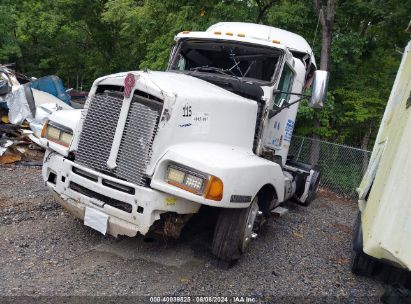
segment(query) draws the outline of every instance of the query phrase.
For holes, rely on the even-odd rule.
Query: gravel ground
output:
[[[320,299],[342,299],[349,302],[376,302],[385,289],[379,281],[353,276],[349,269],[351,230],[356,211],[355,203],[336,198],[324,192],[307,208],[292,204],[285,204],[289,211],[283,218],[271,218],[264,230],[252,244],[251,249],[233,268],[226,270],[218,268],[208,249],[210,234],[198,228],[185,231],[181,239],[172,243],[159,240],[149,241],[141,237],[132,238],[103,236],[87,227],[59,207],[42,183],[40,167],[2,166],[0,170],[0,296],[100,295],[104,296],[161,295],[250,296],[263,297],[268,301],[281,298],[286,300],[295,299],[315,302]]]

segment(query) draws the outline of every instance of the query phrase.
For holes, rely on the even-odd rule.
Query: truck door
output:
[[[262,139],[263,147],[275,150],[276,152],[282,149],[283,143],[285,139],[289,141],[291,136],[294,125],[294,118],[291,122],[288,121],[289,109],[285,109],[270,119],[266,124]],[[287,63],[285,63],[278,85],[278,89],[281,93],[276,93],[273,97],[273,111],[289,103],[291,95],[286,93],[292,92],[293,85],[294,83],[295,73],[292,67]],[[284,133],[287,129],[291,132]]]

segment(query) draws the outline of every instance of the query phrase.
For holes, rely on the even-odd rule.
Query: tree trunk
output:
[[[322,26],[322,42],[321,46],[320,69],[323,70],[328,71],[331,51],[332,37],[332,30],[334,22],[335,6],[335,0],[328,0],[325,7],[322,0],[314,0],[314,4],[317,10],[318,10],[320,22]],[[320,136],[318,135],[318,131],[321,127],[320,121],[317,115],[314,115],[313,124],[313,136],[312,136],[314,140],[311,147],[310,163],[314,165],[318,164],[320,153]]]
[[[313,139],[311,147],[310,155],[310,159],[309,160],[310,164],[314,165],[318,164],[318,162],[320,154],[320,137],[319,135],[314,133],[312,137]],[[313,122],[313,126],[314,130],[317,129],[319,129],[321,126],[320,122],[318,118],[314,116]]]
[[[331,50],[332,34],[331,28],[327,27],[322,31],[322,44],[320,62],[320,69],[323,70],[328,71],[329,67],[329,63]]]
[[[258,8],[258,14],[256,19],[256,23],[258,24],[262,24],[264,18],[269,9],[273,6],[276,0],[255,0],[256,3]]]
[[[264,16],[264,12],[260,9],[259,10],[256,21],[257,24],[262,24],[262,20]]]
[[[332,31],[334,23],[335,15],[335,0],[327,0],[327,5],[324,5],[323,0],[314,0],[314,4],[319,14],[319,18],[322,28],[322,44],[320,62],[320,70],[328,70],[331,50],[332,38]]]

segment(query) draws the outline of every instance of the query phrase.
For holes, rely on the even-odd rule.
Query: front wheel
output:
[[[262,212],[259,211],[258,201],[258,197],[256,196],[248,208],[242,209],[221,209],[215,228],[212,246],[212,253],[219,259],[228,262],[237,261],[249,246],[251,239],[255,238],[261,222],[262,222]]]

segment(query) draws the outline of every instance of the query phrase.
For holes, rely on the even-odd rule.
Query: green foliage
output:
[[[155,70],[162,70],[166,68],[171,48],[174,42],[173,38],[178,33],[185,30],[196,31],[202,31],[211,25],[220,21],[234,21],[239,20],[248,21],[252,21],[252,15],[247,12],[250,10],[244,10],[244,1],[218,1],[214,0],[204,1],[192,1],[188,0],[174,1],[148,0],[136,4],[132,1],[126,0],[111,0],[106,5],[106,10],[103,15],[103,19],[110,24],[117,24],[122,28],[119,39],[124,41],[131,53],[139,57],[139,68],[147,68]],[[124,16],[119,19],[119,15]]]
[[[389,0],[385,1],[378,0],[372,1],[358,0],[350,1],[338,1],[333,38],[331,61],[329,96],[328,101],[331,105],[325,107],[323,113],[319,114],[321,122],[320,134],[324,139],[356,146],[367,145],[363,148],[370,148],[376,135],[401,58],[401,52],[409,40],[409,36],[403,31],[411,17],[411,10],[408,1]],[[297,132],[302,135],[312,135],[314,131],[312,125],[313,111],[302,106],[299,112],[299,117],[297,121]],[[319,40],[318,40],[313,49],[319,54]],[[304,20],[300,22],[305,27],[313,30],[313,25],[303,24]],[[368,141],[369,131],[371,131],[371,137]],[[310,37],[308,32],[305,37]],[[296,31],[304,31],[297,28]],[[316,19],[313,15],[312,20]]]
[[[17,13],[15,8],[11,1],[3,1],[0,5],[0,27],[1,31],[0,40],[0,62],[4,62],[13,61],[20,57],[21,57],[21,51],[17,40],[14,26],[18,19]]]
[[[318,16],[311,1],[299,0],[258,1],[254,0],[207,0],[203,1],[183,0],[68,0],[43,1],[21,0],[2,0],[0,6],[0,63],[15,62],[17,70],[36,77],[51,74],[58,74],[68,87],[77,86],[77,77],[87,89],[97,77],[114,72],[142,69],[162,70],[166,68],[175,35],[183,30],[202,31],[213,24],[222,21],[256,22],[260,17],[265,24],[285,29],[301,35],[311,44],[316,36],[313,49],[318,60],[321,46],[321,25],[316,35]],[[401,57],[400,53],[409,39],[403,30],[411,18],[409,1],[393,0],[338,0],[337,5],[331,59],[331,76],[328,100],[324,110],[320,112],[314,111],[304,104],[300,107],[296,128],[298,135],[313,135],[313,119],[318,117],[322,126],[314,132],[323,138],[358,146],[363,143],[368,130],[372,130],[371,142],[376,133]],[[272,5],[260,16],[263,6]]]
[[[316,134],[323,138],[329,138],[335,136],[337,132],[332,126],[333,120],[335,113],[335,101],[334,96],[330,93],[328,93],[327,100],[322,110],[316,110],[309,107],[307,102],[303,102],[300,104],[298,116],[296,124],[296,133],[299,135],[306,136],[310,137],[314,132],[312,125],[312,121],[316,118],[320,120],[321,127],[315,130],[315,134]]]

